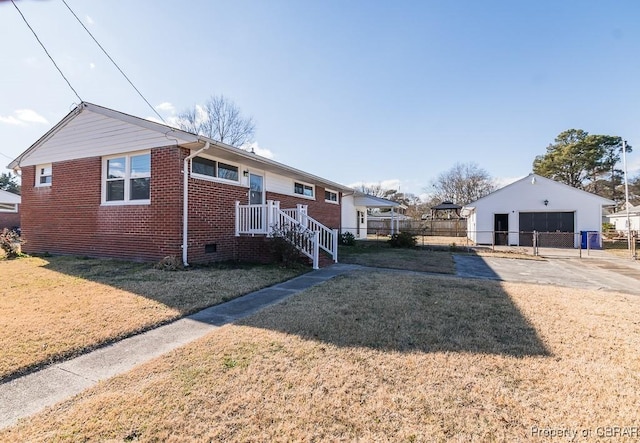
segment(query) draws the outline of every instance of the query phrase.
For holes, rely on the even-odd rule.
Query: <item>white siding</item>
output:
[[[147,149],[177,144],[175,137],[167,137],[161,133],[84,109],[84,110],[39,147],[24,157],[21,162],[21,166],[27,166],[83,158],[108,155]]]
[[[357,206],[354,201],[354,195],[349,195],[345,196],[343,195],[341,203],[341,232],[350,232],[357,238],[367,238],[367,212],[365,206]],[[359,210],[364,214],[364,223],[361,223],[357,216]],[[360,229],[358,234],[358,224]]]
[[[293,195],[293,179],[280,175],[272,173],[267,173],[266,184],[266,191],[286,195]]]
[[[476,230],[475,235],[469,232],[469,238],[481,244],[491,244],[493,235],[495,214],[508,214],[509,240],[509,244],[518,245],[519,213],[524,212],[575,212],[574,225],[575,232],[586,231],[594,231],[601,232],[602,206],[607,203],[606,199],[565,185],[554,181],[536,176],[535,183],[532,183],[532,175],[505,187],[469,205],[476,208],[474,215],[469,217],[469,231]],[[544,204],[545,199],[549,204]]]
[[[627,218],[626,213],[616,213],[618,214],[609,215],[608,218],[610,223],[614,224],[616,231],[626,232],[628,230],[627,225]],[[640,215],[630,213],[629,218],[630,224],[630,228],[632,231],[636,231],[640,230]]]

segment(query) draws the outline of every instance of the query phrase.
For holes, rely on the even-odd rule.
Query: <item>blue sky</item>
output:
[[[475,162],[503,184],[530,173],[532,162],[561,131],[575,127],[592,133],[622,136],[640,149],[640,26],[640,3],[633,1],[482,1],[236,0],[232,1],[66,0],[79,17],[164,118],[206,100],[212,94],[223,94],[256,120],[256,145],[275,160],[347,185],[359,182],[378,183],[421,195],[435,177],[459,162]],[[2,34],[0,101],[1,158],[6,165],[61,119],[79,101],[51,64],[10,1],[0,1],[0,27]],[[154,114],[122,77],[59,0],[15,0],[82,99],[144,118]],[[635,152],[628,157],[631,176],[640,173],[640,156]]]

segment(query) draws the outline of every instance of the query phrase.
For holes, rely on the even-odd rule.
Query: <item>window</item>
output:
[[[239,180],[239,167],[201,157],[196,157],[192,159],[192,174],[238,182]]]
[[[36,177],[35,186],[38,187],[51,186],[52,182],[52,166],[53,165],[49,164],[36,165]]]
[[[333,191],[327,190],[325,190],[325,201],[328,202],[338,203],[338,193]]]
[[[295,194],[299,194],[308,197],[313,197],[314,195],[314,190],[313,186],[296,182],[294,184],[294,192]]]
[[[106,158],[103,162],[105,182],[104,183],[104,202],[109,203],[132,204],[130,203],[139,204],[149,203],[150,197],[151,157],[150,153],[145,153],[141,154],[135,154]]]
[[[18,206],[17,204],[9,203],[0,203],[0,212],[9,212],[14,213],[18,212]]]

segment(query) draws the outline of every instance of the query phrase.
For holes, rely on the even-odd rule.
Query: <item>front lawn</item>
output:
[[[414,271],[450,274],[455,274],[455,265],[450,251],[435,251],[419,247],[413,248],[392,248],[385,242],[368,240],[366,241],[359,241],[353,246],[340,246],[338,258],[341,263],[348,263],[374,267],[410,270]]]
[[[0,433],[1,441],[471,441],[548,441],[546,432],[561,430],[580,433],[574,441],[597,441],[615,426],[627,432],[637,432],[640,397],[640,327],[640,297],[576,289],[394,273],[362,271],[339,277],[306,291],[237,324],[225,326],[195,342],[106,382]],[[614,438],[618,441],[637,441],[637,434],[629,438]]]
[[[0,380],[42,364],[76,354],[153,327],[207,307],[291,278],[301,272],[269,266],[205,267],[176,272],[166,272],[154,269],[151,265],[111,260],[86,259],[71,257],[51,257],[47,258],[26,258],[15,260],[0,260],[0,268],[3,278],[0,294]]]

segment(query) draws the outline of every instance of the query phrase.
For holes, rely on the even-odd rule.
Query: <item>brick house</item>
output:
[[[337,231],[340,227],[342,192],[350,190],[341,185],[243,150],[197,135],[90,103],[82,102],[8,166],[22,174],[22,230],[25,252],[111,257],[141,261],[156,261],[168,256],[180,256],[185,264],[233,260],[270,261],[266,239],[276,227],[296,228],[304,233],[305,243],[298,245],[317,267],[320,258],[329,256],[337,262]]]
[[[4,190],[0,190],[0,230],[5,228],[12,229],[20,227],[20,211],[21,197],[17,195]]]

